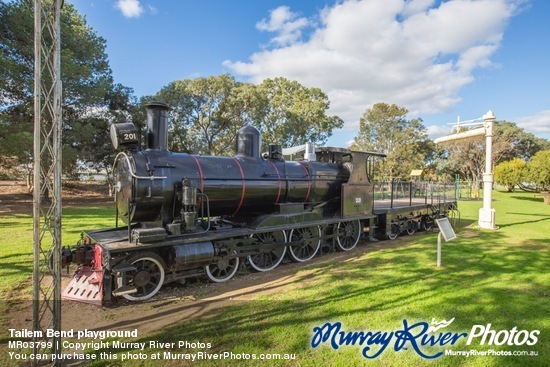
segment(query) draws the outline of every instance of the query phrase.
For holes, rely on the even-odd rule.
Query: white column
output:
[[[489,110],[483,117],[485,124],[486,148],[486,154],[485,171],[483,175],[483,206],[479,211],[479,219],[478,223],[481,228],[488,229],[497,229],[495,222],[495,211],[492,207],[492,188],[493,184],[492,161],[492,148],[493,126],[495,119],[493,111]]]

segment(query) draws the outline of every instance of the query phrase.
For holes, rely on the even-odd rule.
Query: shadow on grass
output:
[[[543,197],[539,197],[535,196],[534,197],[526,196],[511,196],[511,198],[524,201],[528,201],[540,203],[543,203]]]
[[[22,253],[14,253],[2,256],[0,256],[0,263],[4,264],[3,259],[13,258],[14,257],[30,256],[32,255],[32,251],[28,251],[30,252]]]
[[[519,222],[510,223],[506,224],[499,224],[499,227],[503,228],[513,226],[519,225],[532,223],[536,223],[548,221],[550,220],[550,217],[546,216],[546,218],[539,219],[535,220]]]
[[[6,255],[0,257],[0,273],[3,277],[7,277],[15,275],[22,276],[32,274],[33,267],[32,256],[32,251],[26,253],[19,253]]]
[[[226,301],[234,296],[221,297],[217,300],[196,302],[160,312],[146,319],[129,322],[113,323],[112,328],[136,328],[141,324],[168,317],[178,320],[178,313],[187,311],[187,318],[142,341],[155,340],[166,342],[181,340],[196,340],[213,342],[210,352],[247,349],[274,350],[302,354],[304,365],[314,365],[315,359],[308,347],[312,334],[312,328],[330,321],[341,321],[346,329],[359,331],[396,330],[402,326],[402,320],[430,322],[431,318],[442,319],[457,318],[450,331],[469,332],[473,325],[491,323],[496,330],[509,330],[516,326],[520,330],[542,329],[550,309],[546,285],[537,274],[550,266],[547,254],[538,257],[536,249],[508,247],[503,234],[498,232],[483,232],[476,237],[445,245],[442,269],[435,269],[435,235],[414,239],[415,245],[405,241],[388,243],[393,247],[380,246],[359,257],[300,268],[294,272],[292,281],[261,288],[270,294],[267,299],[235,300],[228,306]],[[458,365],[469,364],[470,360],[455,357],[452,362],[444,357],[437,361],[430,361],[429,365]],[[399,362],[425,364],[419,356],[383,356],[394,352],[389,349],[380,358],[404,358]],[[510,357],[506,359],[506,366],[526,366],[526,357]],[[464,340],[457,345],[457,349],[499,349],[493,346],[479,346],[479,339],[475,345],[466,346]],[[487,366],[501,366],[502,357],[485,358],[482,363]],[[327,348],[320,348],[338,363],[343,357]],[[543,366],[542,359],[529,359],[530,366]],[[539,354],[545,355],[549,348],[547,344],[538,346]],[[364,361],[358,352],[357,359],[348,361],[350,366]],[[225,361],[214,363],[208,365],[225,365]],[[538,242],[525,239],[524,244]],[[541,330],[542,336],[549,331]]]
[[[456,228],[454,229],[459,231],[471,226],[473,224],[477,223],[477,221],[476,220],[468,219],[462,219],[461,217],[460,222],[460,228],[456,229]],[[434,230],[437,232],[438,231],[437,226],[436,226]]]

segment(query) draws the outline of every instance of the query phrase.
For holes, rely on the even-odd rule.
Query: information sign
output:
[[[438,235],[437,252],[437,267],[441,267],[441,236],[443,236],[446,242],[457,238],[456,234],[449,221],[447,217],[436,219],[435,221],[440,231]]]
[[[456,238],[457,238],[456,234],[449,221],[447,217],[444,218],[436,219],[436,223],[440,230],[446,242],[450,241]]]

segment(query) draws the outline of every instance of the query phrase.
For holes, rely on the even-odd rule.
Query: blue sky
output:
[[[252,0],[69,0],[107,43],[107,51],[115,81],[133,88],[137,97],[154,94],[173,80],[230,73],[239,80],[257,83],[268,77],[282,76],[325,91],[331,100],[331,112],[345,119],[345,127],[330,138],[329,145],[345,146],[357,133],[359,118],[367,108],[378,102],[396,103],[409,109],[409,118],[421,117],[431,137],[445,135],[450,129],[447,123],[478,118],[491,108],[498,119],[512,121],[538,136],[550,139],[550,21],[550,1],[544,0],[366,0],[360,1],[310,0],[306,1]]]

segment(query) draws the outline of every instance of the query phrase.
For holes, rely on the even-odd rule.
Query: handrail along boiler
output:
[[[232,278],[245,263],[256,271],[269,271],[278,266],[286,256],[297,263],[312,259],[323,247],[347,251],[354,248],[367,227],[372,238],[375,234],[385,236],[386,223],[377,223],[378,216],[373,210],[372,166],[378,153],[358,152],[340,148],[319,148],[297,161],[285,160],[280,145],[270,145],[268,153],[261,155],[261,134],[252,126],[242,127],[237,134],[236,153],[234,157],[203,156],[168,151],[168,105],[154,102],[147,105],[146,148],[139,147],[139,133],[132,123],[112,124],[111,131],[112,144],[119,152],[114,161],[115,198],[117,215],[128,226],[99,230],[84,230],[80,244],[71,249],[63,248],[63,264],[76,263],[78,268],[72,280],[63,293],[64,298],[99,304],[118,296],[131,300],[145,300],[154,296],[165,283],[205,274],[210,281],[222,282]]]

